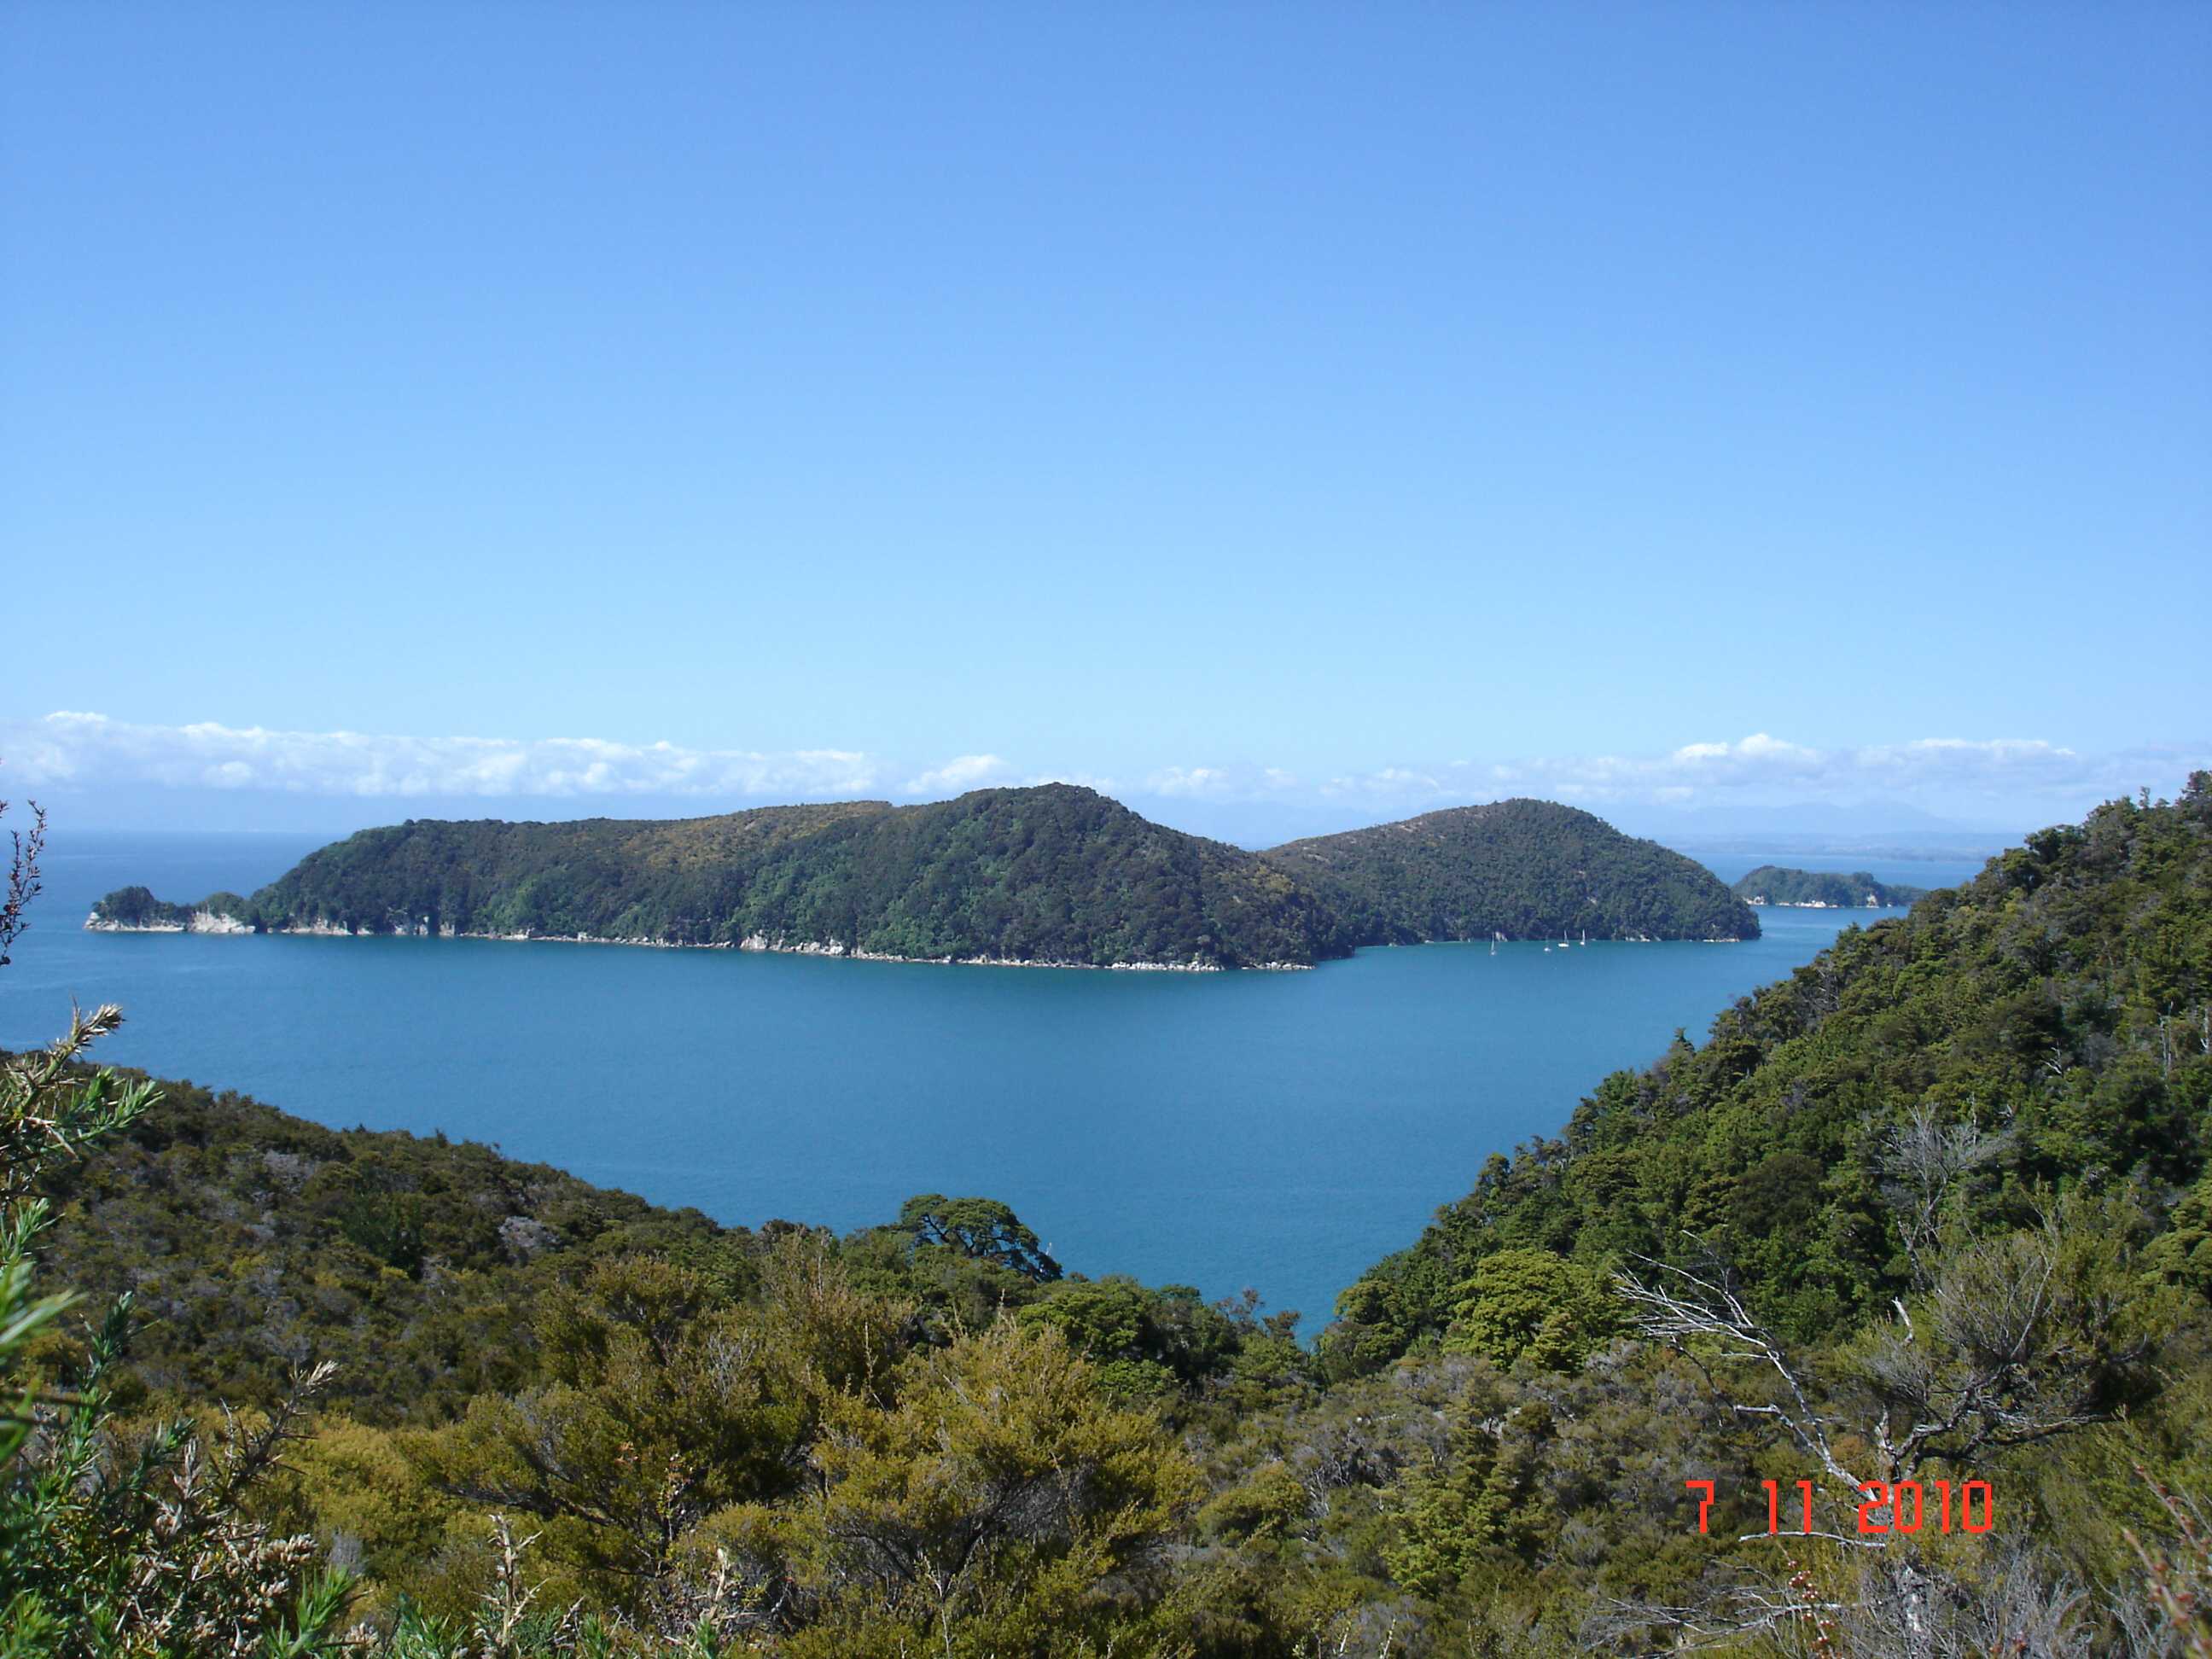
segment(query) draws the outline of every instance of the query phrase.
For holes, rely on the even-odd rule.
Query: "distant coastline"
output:
[[[970,955],[904,955],[853,947],[833,942],[770,940],[757,933],[736,941],[688,941],[640,937],[459,931],[449,927],[355,930],[328,923],[259,928],[229,916],[202,910],[180,921],[128,923],[101,916],[95,908],[82,925],[86,931],[112,933],[172,934],[188,933],[235,937],[253,935],[335,938],[430,938],[500,942],[614,945],[673,950],[705,950],[811,956],[864,962],[1128,972],[1223,973],[1233,970],[1221,963],[1146,961],[1098,963]],[[1583,941],[1581,949],[1595,943],[1635,944],[1686,943],[1733,945],[1746,941],[1723,935],[1669,941],[1651,935],[1631,934],[1599,941]],[[1234,970],[1268,972],[1311,971],[1318,964],[1285,960],[1242,963]],[[1475,945],[1479,939],[1402,942]],[[1510,944],[1547,944],[1539,938],[1515,938]],[[1378,948],[1401,949],[1401,941],[1389,941]],[[1784,908],[1829,908],[1816,902]]]
[[[837,942],[782,940],[756,934],[734,941],[685,941],[649,938],[524,933],[463,932],[450,927],[356,930],[327,923],[259,929],[234,917],[200,909],[184,920],[128,923],[101,916],[95,908],[83,924],[84,930],[107,933],[196,934],[240,937],[262,933],[280,936],[338,938],[383,937],[459,939],[513,943],[543,943],[629,946],[673,950],[713,950],[818,957],[864,962],[1124,972],[1217,973],[1230,971],[1223,963],[1201,962],[1134,961],[1097,963],[973,955],[912,956],[851,947]],[[1268,972],[1310,971],[1315,964],[1285,960],[1239,963],[1243,970]]]
[[[1899,905],[1886,904],[1871,896],[1858,903],[1832,902],[1825,899],[1796,900],[1770,900],[1763,896],[1747,896],[1745,902],[1757,908],[1773,908],[1820,909],[1838,909],[1905,908]]]

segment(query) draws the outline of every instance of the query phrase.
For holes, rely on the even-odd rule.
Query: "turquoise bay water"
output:
[[[1377,949],[1308,973],[1183,975],[887,964],[724,952],[482,941],[91,934],[79,927],[93,898],[131,881],[175,899],[255,888],[319,843],[296,836],[58,836],[33,923],[0,978],[0,1048],[50,1041],[76,1000],[121,1002],[130,1021],[107,1048],[113,1060],[257,1097],[325,1124],[446,1132],[740,1224],[780,1217],[846,1229],[888,1219],[912,1192],[983,1194],[1009,1201],[1073,1270],[1196,1285],[1210,1297],[1251,1287],[1319,1328],[1340,1289],[1468,1188],[1486,1156],[1558,1127],[1606,1071],[1650,1060],[1681,1026],[1696,1037],[1732,999],[1808,960],[1844,926],[1883,914],[1764,909],[1762,940],[1733,945],[1598,944],[1563,952],[1533,945]],[[1972,874],[1972,866],[1875,860],[1878,878],[1939,886]],[[1726,879],[1768,860],[1749,854],[1712,862]],[[1794,860],[1805,867],[1869,868],[1868,860]]]

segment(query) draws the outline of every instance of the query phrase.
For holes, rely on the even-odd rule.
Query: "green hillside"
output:
[[[366,1422],[441,1419],[483,1389],[512,1384],[531,1369],[530,1308],[556,1284],[599,1261],[647,1251],[736,1273],[754,1241],[693,1211],[669,1212],[546,1166],[517,1163],[482,1145],[398,1133],[327,1129],[240,1096],[171,1082],[161,1085],[161,1105],[103,1146],[99,1158],[56,1164],[41,1185],[58,1216],[45,1260],[58,1278],[105,1297],[131,1291],[144,1323],[132,1343],[137,1375],[146,1386],[178,1395],[266,1407],[281,1398],[292,1368],[312,1357],[339,1365],[325,1403]]]
[[[1431,939],[1529,939],[1587,934],[1599,939],[1751,939],[1759,936],[1758,919],[1704,866],[1655,842],[1626,836],[1589,812],[1548,802],[1516,799],[1492,805],[1448,809],[1398,823],[1286,843],[1265,854],[1268,861],[1325,895],[1346,912],[1362,942],[1406,943]]]
[[[2203,1172],[2212,1086],[2206,1012],[2212,1006],[2212,794],[2202,773],[2176,804],[2112,803],[2075,826],[2039,831],[1962,887],[1933,892],[1905,916],[1848,931],[1810,963],[1722,1012],[1703,1048],[1682,1042],[1650,1068],[1605,1078],[1559,1136],[1492,1159],[1471,1194],[1443,1211],[1416,1245],[1384,1262],[1346,1297],[1346,1343],[1391,1352],[1447,1325],[1456,1290],[1490,1254],[1531,1246],[1603,1267],[1634,1253],[1667,1258],[1717,1242],[1784,1328],[1808,1340],[1837,1334],[1908,1287],[1911,1267],[1885,1189],[1884,1145],[1916,1111],[1987,1139],[1969,1222],[1990,1227],[2020,1224],[2042,1193],[2130,1188],[2161,1210]]]

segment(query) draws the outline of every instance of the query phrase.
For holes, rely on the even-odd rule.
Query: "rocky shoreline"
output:
[[[1779,908],[1826,909],[1871,909],[1903,907],[1885,906],[1871,896],[1866,901],[1851,904],[1832,903],[1818,899],[1798,901],[1771,901],[1763,896],[1747,897],[1744,902],[1755,908]]]
[[[185,921],[125,923],[100,917],[96,911],[88,915],[84,926],[85,930],[112,933],[189,933],[226,935],[247,935],[254,931],[251,925],[234,916],[200,908],[192,912]]]
[[[1102,963],[1064,960],[969,956],[915,957],[854,948],[839,942],[791,941],[756,933],[737,941],[690,942],[649,938],[460,932],[450,927],[401,927],[369,933],[321,921],[267,931],[309,937],[431,937],[503,941],[639,946],[662,949],[738,950],[742,951],[811,956],[871,962],[1130,972],[1214,973],[1229,970],[1220,963],[1133,961]],[[184,922],[125,923],[91,915],[83,925],[87,930],[118,933],[201,933],[231,936],[248,935],[258,930],[234,917],[200,909]],[[1310,971],[1313,964],[1284,961],[1243,964],[1249,971]]]

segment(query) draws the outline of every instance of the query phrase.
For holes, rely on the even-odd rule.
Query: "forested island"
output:
[[[1052,785],[974,792],[951,801],[904,807],[869,801],[769,808],[690,820],[535,823],[418,821],[362,832],[318,851],[248,899],[220,894],[195,904],[167,903],[136,886],[101,899],[86,925],[114,930],[377,933],[574,939],[811,952],[868,958],[1195,969],[1309,966],[1365,945],[1492,936],[1734,939],[1757,937],[1756,916],[1702,866],[1569,807],[1529,800],[1462,809],[1256,854],[1158,825],[1086,787]]]
[[[163,902],[142,884],[118,889],[99,900],[88,925],[118,931],[228,933],[253,932],[248,901],[234,893],[221,890],[190,905]]]
[[[1840,908],[1908,908],[1927,896],[1930,889],[1880,882],[1865,872],[1840,874],[1765,865],[1754,869],[1730,885],[1734,896],[1753,906]]]
[[[2185,1655],[2212,1644],[2212,1559],[2195,1516],[2212,1487],[2212,773],[2172,801],[2117,801],[1999,856],[1975,879],[1838,942],[1643,1068],[1602,1079],[1560,1133],[1494,1158],[1422,1237],[1361,1277],[1311,1350],[1254,1304],[1063,1268],[1003,1204],[926,1192],[878,1225],[842,1237],[791,1222],[731,1229],[464,1144],[312,1126],[248,1101],[91,1067],[112,1011],[93,1012],[53,1050],[2,1061],[0,1368],[42,1431],[0,1442],[0,1571],[23,1653],[231,1651],[430,1659],[726,1655],[1210,1659],[1602,1653]],[[56,1281],[137,1304],[90,1326],[33,1292]],[[53,1206],[39,1288],[24,1246],[31,1200]],[[224,1442],[216,1402],[242,1407]]]
[[[1654,842],[1627,837],[1590,813],[1557,804],[1526,799],[1436,811],[1401,822],[1286,843],[1263,854],[1264,860],[1329,900],[1362,943],[1407,944],[1431,940],[1553,938],[1741,939],[1758,937],[1758,921],[1705,866]]]

